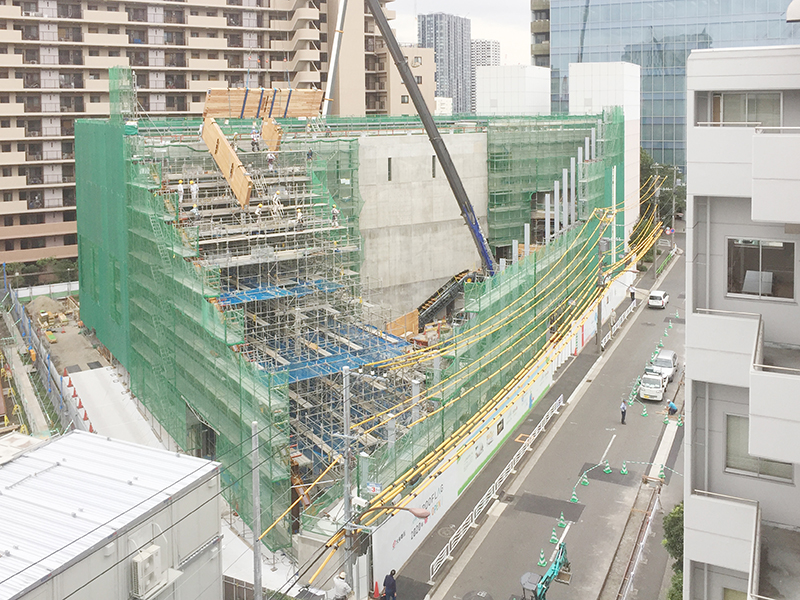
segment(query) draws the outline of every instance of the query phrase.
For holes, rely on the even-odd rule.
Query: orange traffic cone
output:
[[[92,425],[90,422],[90,426],[89,431],[90,433],[94,433],[94,430]]]
[[[76,398],[78,397],[77,392],[75,388],[73,388],[73,393],[72,398]]]
[[[83,419],[84,421],[88,421],[89,420],[88,415],[86,411],[84,411]]]
[[[63,376],[66,377],[68,376],[67,368],[65,367],[64,369]]]
[[[71,381],[71,377],[69,377],[68,380],[68,387],[73,387],[73,385]]]
[[[78,409],[82,409],[85,407],[82,405],[82,401],[79,397],[77,407]]]
[[[379,586],[377,581],[375,581],[374,592],[374,593],[373,597],[376,599],[380,598],[380,593]]]

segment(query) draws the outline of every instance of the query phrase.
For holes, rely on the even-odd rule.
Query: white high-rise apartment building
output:
[[[122,65],[133,67],[141,110],[155,116],[200,116],[207,89],[214,87],[262,87],[323,88],[326,82],[329,49],[333,41],[338,3],[315,0],[197,0],[185,1],[11,0],[0,5],[0,213],[0,262],[32,262],[44,258],[73,258],[77,256],[73,130],[75,119],[109,115],[108,67]],[[363,5],[349,4],[338,80],[331,114],[364,115],[373,104],[378,73],[364,70],[365,61],[372,65],[383,48],[372,17]]]
[[[470,77],[471,69],[470,43],[471,39],[471,23],[469,19],[442,13],[418,15],[418,46],[435,49],[436,73],[436,96],[453,98],[453,114],[467,114],[471,109]]]
[[[471,39],[471,105],[470,112],[475,114],[477,105],[476,94],[477,68],[481,66],[500,66],[500,44],[498,40],[475,39]]]
[[[800,453],[800,245],[800,45],[692,51],[687,63],[687,255],[684,594],[686,600],[734,600],[799,597],[800,591],[800,491],[798,487]]]

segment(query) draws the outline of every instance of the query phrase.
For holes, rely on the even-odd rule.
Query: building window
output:
[[[9,96],[7,95],[0,95],[0,103],[9,103]]]
[[[101,101],[101,97],[98,95],[90,95],[90,103],[98,103]]]
[[[409,102],[409,96],[407,95],[401,95],[401,103],[404,104],[408,104]]]
[[[418,85],[421,85],[422,83],[422,76],[415,76],[415,80]]]
[[[422,65],[423,64],[422,57],[420,56],[415,56],[413,59],[411,66],[413,67],[417,67]]]
[[[3,167],[2,170],[2,176],[4,177],[8,177],[12,176],[12,169],[9,167]]]
[[[10,128],[11,124],[11,121],[6,119],[7,120],[0,120],[0,128]]]
[[[107,31],[108,34],[113,35],[118,35],[120,31],[119,27],[109,27]]]
[[[7,251],[11,251],[15,250],[15,241],[13,240],[6,240],[5,243],[5,250]]]
[[[732,294],[740,294],[749,296],[794,299],[794,243],[787,242],[741,239],[728,239],[728,282],[727,293]]]
[[[726,415],[726,471],[737,472],[742,472],[760,477],[792,481],[793,477],[793,464],[751,456],[748,451],[749,417],[734,415]]]
[[[99,49],[95,48],[89,48],[88,52],[89,56],[95,57],[99,56]]]
[[[108,52],[108,56],[111,57],[119,57],[120,55],[120,51],[118,50],[109,50]]]
[[[4,226],[8,227],[10,226],[14,226],[14,217],[12,216],[5,216],[4,219]]]
[[[436,157],[434,154],[431,159],[431,166],[432,178],[436,178]]]
[[[1,148],[0,148],[2,152],[11,152],[11,144],[2,144]]]
[[[387,181],[392,181],[392,158],[388,158],[387,161]]]
[[[9,202],[13,201],[13,193],[11,192],[4,192],[3,195],[3,201],[5,202]]]
[[[695,96],[695,125],[745,126],[778,127],[782,125],[782,92],[697,92]]]

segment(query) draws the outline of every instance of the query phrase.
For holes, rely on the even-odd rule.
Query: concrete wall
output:
[[[360,191],[365,203],[360,216],[360,225],[364,243],[365,260],[362,272],[380,292],[373,299],[390,307],[394,317],[416,308],[443,284],[446,280],[462,270],[480,267],[480,258],[440,165],[437,159],[434,178],[432,169],[433,149],[425,135],[402,136],[366,136],[361,138],[359,154]],[[443,137],[478,217],[485,231],[488,199],[487,139],[484,133],[456,134],[443,133]],[[388,162],[391,158],[392,178],[388,182]]]

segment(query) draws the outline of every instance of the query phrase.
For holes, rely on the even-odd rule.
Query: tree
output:
[[[640,183],[642,187],[641,200],[646,202],[641,210],[645,211],[645,206],[654,201],[654,193],[657,198],[659,220],[671,225],[673,190],[675,195],[675,213],[681,213],[685,212],[686,198],[686,186],[681,180],[681,172],[675,169],[672,165],[656,163],[646,150],[640,148]],[[661,190],[655,193],[652,184],[646,182],[656,183],[656,177]]]
[[[671,512],[664,516],[663,520],[664,536],[662,543],[670,556],[675,560],[672,566],[674,573],[672,579],[671,587],[667,595],[667,600],[682,600],[683,575],[684,521],[684,506],[682,502],[675,506]]]
[[[684,506],[682,502],[675,506],[671,512],[663,517],[664,537],[662,543],[671,557],[676,561],[673,565],[674,571],[682,571],[683,565],[683,542]]]

